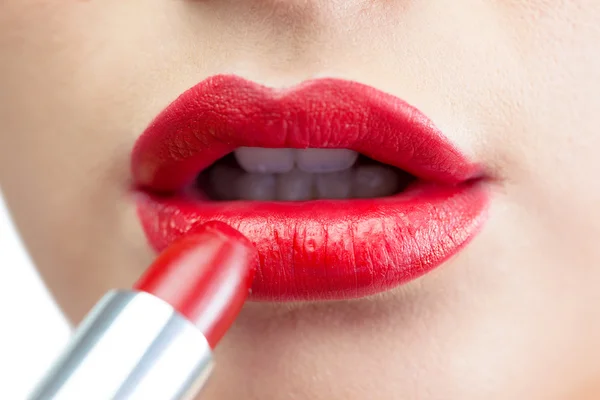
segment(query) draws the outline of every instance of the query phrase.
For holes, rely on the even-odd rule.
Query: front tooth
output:
[[[294,201],[309,200],[312,196],[313,175],[296,169],[295,169],[287,173],[278,175],[277,180],[277,200]]]
[[[384,166],[376,165],[369,165],[367,166],[360,166],[353,171],[352,193],[353,197],[364,198],[382,197],[392,195],[398,190],[399,184],[399,178],[397,173],[391,169]]]
[[[235,158],[239,164],[245,171],[253,173],[283,173],[291,171],[294,166],[294,160],[295,150],[287,148],[276,149],[272,148],[244,147],[240,147],[234,151]]]
[[[239,177],[236,183],[237,187],[237,194],[240,199],[251,200],[271,200],[275,199],[276,189],[276,177],[272,174],[261,174],[247,173]]]
[[[352,184],[352,170],[346,169],[347,170],[330,173],[316,175],[316,185],[317,193],[319,198],[330,198],[334,199],[349,198],[350,196]]]
[[[296,154],[296,164],[298,168],[304,171],[314,173],[327,173],[345,170],[351,167],[356,161],[358,157],[358,153],[354,151],[346,149],[320,149],[308,149],[298,150]]]

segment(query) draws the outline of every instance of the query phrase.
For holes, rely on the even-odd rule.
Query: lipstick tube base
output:
[[[148,293],[132,291],[114,291],[107,294],[88,315],[76,332],[69,346],[31,395],[28,400],[122,400],[189,400],[196,395],[212,370],[212,351],[204,335],[189,321],[162,300]]]

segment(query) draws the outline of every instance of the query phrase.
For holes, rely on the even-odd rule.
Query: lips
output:
[[[132,154],[132,173],[137,189],[138,215],[151,245],[158,251],[196,227],[210,220],[223,221],[245,234],[259,250],[260,263],[253,286],[252,297],[257,300],[278,301],[344,299],[366,296],[391,289],[420,276],[437,267],[460,250],[477,234],[485,220],[488,199],[480,167],[463,156],[421,112],[400,99],[359,83],[335,79],[312,80],[287,90],[271,89],[235,76],[214,76],[189,89],[159,114],[137,141]],[[353,200],[320,200],[296,202],[212,201],[203,196],[190,196],[186,190],[200,172],[239,147],[290,148],[346,148],[406,171],[419,179],[401,193],[391,197]]]

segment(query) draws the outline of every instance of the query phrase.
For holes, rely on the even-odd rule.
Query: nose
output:
[[[331,28],[331,21],[340,18],[339,10],[334,7],[339,0],[194,0],[184,6],[188,8],[185,12],[190,28],[197,40],[202,41],[209,40],[208,37],[217,38],[210,43],[220,43],[216,55],[220,57],[226,49],[229,54],[228,62],[234,59],[244,60],[243,63],[267,63],[273,66],[288,69],[291,63],[307,64],[307,58],[313,59],[317,55],[316,48],[332,39],[326,38],[326,34]],[[350,4],[356,0],[346,0]]]
[[[390,11],[396,2],[377,2],[373,0],[195,0],[188,3],[177,2],[176,7],[185,7],[186,31],[192,33],[186,38],[197,43],[206,43],[215,48],[213,60],[205,61],[220,65],[214,71],[265,77],[261,82],[276,85],[286,85],[317,75],[330,74],[337,70],[344,70],[350,65],[370,65],[373,59],[365,54],[376,54],[382,43],[374,46],[368,37],[381,37],[374,32],[385,32],[395,21],[391,22]],[[380,26],[372,24],[374,20],[381,21]],[[383,41],[392,40],[383,35]]]
[[[256,28],[263,30],[264,39],[273,40],[283,40],[287,36],[300,36],[310,34],[315,35],[329,30],[343,21],[347,23],[358,16],[365,7],[365,0],[228,0],[193,0],[192,4],[196,3],[201,8],[200,12],[208,12],[218,14],[221,23],[236,24],[249,30]]]

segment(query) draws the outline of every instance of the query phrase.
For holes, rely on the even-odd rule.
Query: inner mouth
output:
[[[307,149],[242,147],[222,158],[200,173],[193,185],[212,201],[252,200],[257,201],[303,201],[323,199],[340,199],[379,198],[392,196],[402,192],[412,183],[417,180],[415,176],[392,166],[381,163],[351,150],[312,148]]]

